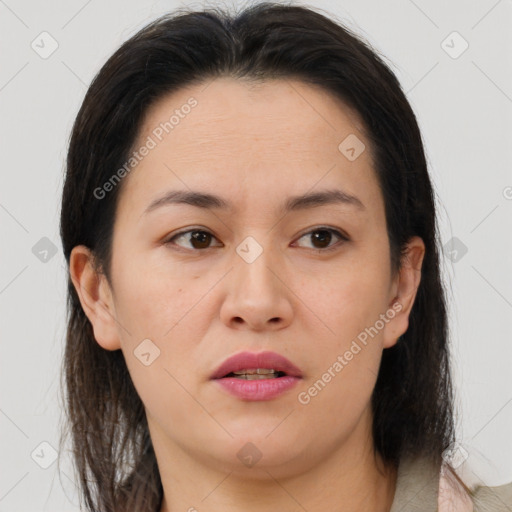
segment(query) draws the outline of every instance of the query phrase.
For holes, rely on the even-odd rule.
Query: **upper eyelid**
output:
[[[169,242],[175,238],[192,232],[204,232],[210,234],[210,235],[218,240],[217,236],[214,234],[209,230],[205,228],[190,228],[183,231],[180,231],[176,233],[171,236],[165,238],[164,241]]]
[[[344,231],[338,228],[328,226],[321,225],[312,228],[308,228],[307,231],[303,232],[302,234],[297,237],[300,238],[305,235],[312,233],[312,232],[324,230],[332,232],[338,236],[342,237],[343,238],[348,238],[348,235],[344,233]]]

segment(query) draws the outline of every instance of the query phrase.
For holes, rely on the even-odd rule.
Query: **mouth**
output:
[[[261,401],[274,399],[291,389],[303,378],[301,370],[286,358],[274,352],[263,352],[259,353],[243,352],[229,358],[212,374],[211,379],[230,395],[244,401]]]
[[[273,369],[249,369],[236,372],[232,372],[226,375],[225,378],[235,378],[247,380],[252,380],[273,379],[281,377],[286,376],[286,373],[281,371],[277,371]]]
[[[283,356],[274,352],[267,351],[258,353],[246,352],[238,353],[224,361],[214,372],[211,376],[211,379],[233,378],[237,379],[250,380],[279,379],[277,378],[290,377],[302,378],[302,373],[300,369]]]

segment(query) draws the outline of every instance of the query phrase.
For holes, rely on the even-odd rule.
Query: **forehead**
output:
[[[305,142],[324,136],[324,146],[330,145],[337,151],[338,139],[352,133],[364,138],[364,128],[357,113],[321,87],[294,80],[277,79],[259,82],[229,78],[219,78],[210,81],[191,85],[164,96],[158,100],[147,111],[140,130],[139,141],[149,136],[164,138],[167,145],[176,147],[191,144],[202,144],[232,149],[229,145],[234,142],[245,149],[259,150],[262,144],[270,151],[288,144],[298,156],[311,149]],[[194,130],[192,141],[190,135],[190,129]],[[194,107],[189,107],[194,102]]]
[[[358,115],[331,94],[319,87],[292,80],[272,80],[258,83],[228,78],[220,78],[207,82],[197,83],[164,96],[149,108],[143,120],[134,151],[151,141],[152,149],[142,158],[128,177],[123,194],[131,196],[140,211],[167,189],[216,190],[222,195],[232,197],[234,210],[252,198],[282,203],[283,195],[298,195],[318,187],[323,189],[337,186],[347,193],[375,201],[379,193],[368,144]],[[355,160],[350,160],[340,149],[340,144],[353,137],[365,148]]]

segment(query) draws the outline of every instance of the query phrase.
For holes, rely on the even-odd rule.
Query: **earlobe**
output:
[[[402,259],[401,268],[393,284],[392,299],[388,307],[396,312],[391,322],[386,326],[386,330],[384,342],[384,348],[388,348],[396,344],[399,337],[407,331],[409,324],[409,316],[413,306],[421,280],[421,272],[425,251],[425,246],[423,241],[419,236],[414,236],[408,241],[406,251]]]
[[[70,276],[81,303],[83,309],[93,328],[95,338],[99,345],[107,350],[116,350],[121,348],[116,326],[115,311],[111,290],[106,277],[96,270],[91,251],[86,247],[82,245],[73,248],[70,257]]]

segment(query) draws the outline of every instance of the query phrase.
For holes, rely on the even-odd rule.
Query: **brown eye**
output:
[[[191,230],[179,233],[171,238],[165,243],[172,243],[183,247],[184,246],[175,241],[184,240],[190,244],[189,247],[184,247],[200,250],[209,248],[211,242],[215,237],[210,233],[205,230]]]
[[[318,244],[321,246],[318,248],[324,248],[329,246],[330,242],[332,239],[332,233],[326,230],[317,230],[319,231],[315,231],[312,235],[312,240],[314,244]]]
[[[338,238],[338,239],[348,241],[348,238],[339,232],[335,230],[328,228],[318,228],[303,235],[299,240],[306,237],[310,237],[312,245],[313,245],[312,249],[324,250],[328,250],[335,247],[337,244],[331,244],[332,240]]]

